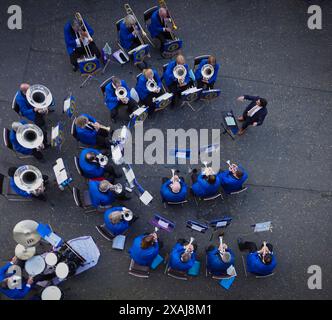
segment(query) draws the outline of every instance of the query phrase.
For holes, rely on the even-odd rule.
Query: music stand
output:
[[[103,49],[102,50],[102,54],[103,60],[105,65],[102,71],[102,74],[104,74],[107,68],[111,61],[112,55],[112,49],[108,43],[107,41]]]
[[[222,120],[221,125],[223,126],[224,130],[223,134],[227,134],[233,139],[231,140],[235,140],[235,136],[238,132],[239,130],[237,122],[232,110],[227,112],[222,112]]]
[[[202,88],[198,89],[197,87],[193,87],[186,90],[181,93],[181,96],[183,100],[182,106],[187,105],[195,112],[196,111],[191,104],[191,102],[197,101],[200,97],[200,93],[202,92]]]
[[[63,113],[67,114],[67,115],[71,120],[73,116],[76,116],[77,112],[77,106],[75,97],[70,93],[68,97],[64,100],[63,111]]]
[[[208,229],[208,225],[203,224],[192,220],[188,220],[186,226],[192,230],[197,231],[201,233],[205,233]]]
[[[51,143],[52,147],[57,147],[60,151],[64,140],[64,128],[62,123],[60,122],[55,126],[57,127],[52,127],[51,136]]]
[[[175,223],[161,216],[156,214],[153,218],[149,223],[155,227],[156,227],[170,233],[171,232],[175,229]]]
[[[91,58],[86,59],[86,58],[78,60],[79,68],[82,76],[86,76],[86,78],[80,86],[80,88],[83,88],[86,83],[91,80],[96,80],[98,79],[94,79],[99,70],[100,72],[100,61],[94,56]]]

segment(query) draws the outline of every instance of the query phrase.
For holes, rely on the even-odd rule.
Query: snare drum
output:
[[[69,273],[69,268],[67,264],[62,262],[57,265],[55,270],[56,276],[60,279],[66,279]]]
[[[51,252],[52,253],[48,253],[45,257],[45,261],[47,265],[53,267],[57,264],[58,260],[57,255],[55,253]]]
[[[61,300],[62,296],[62,293],[60,289],[56,286],[49,286],[44,289],[41,295],[41,300]]]
[[[45,261],[42,256],[38,255],[39,256],[35,256],[26,261],[25,266],[25,270],[31,277],[41,274],[45,269],[46,265]]]

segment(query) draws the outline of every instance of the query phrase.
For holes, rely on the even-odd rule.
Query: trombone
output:
[[[165,0],[158,0],[159,4],[159,6],[165,8],[167,10],[169,18],[170,18],[172,24],[172,28],[175,30],[179,29],[178,28],[176,25],[176,24],[173,18],[170,13],[169,9],[168,8]],[[174,37],[173,33],[172,36],[173,37]]]
[[[129,4],[125,4],[124,7],[127,15],[132,15],[135,19],[138,26],[143,36],[141,36],[138,29],[137,35],[141,43],[144,44],[143,38],[142,37],[146,38],[150,44],[154,47],[155,47],[154,43],[152,41],[148,36],[147,34],[142,27],[134,12],[130,6]]]
[[[88,36],[87,39],[90,41],[86,44],[83,38],[81,39],[81,37],[81,33],[79,38],[77,34],[76,35],[77,38],[82,40],[83,45],[84,47],[88,58],[92,58],[93,56],[89,47],[89,43],[90,42],[94,41],[93,40],[86,26],[81,14],[78,12],[75,13],[75,18],[79,24],[82,32],[86,32]]]

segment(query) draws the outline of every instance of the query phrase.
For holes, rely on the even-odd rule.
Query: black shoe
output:
[[[73,65],[72,68],[73,71],[76,72],[77,72],[77,71],[79,67],[77,65]]]
[[[196,174],[198,171],[196,168],[192,170],[192,173]]]

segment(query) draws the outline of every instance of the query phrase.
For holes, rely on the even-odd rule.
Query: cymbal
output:
[[[17,244],[17,245],[15,249],[15,255],[18,259],[23,260],[27,260],[34,256],[36,252],[36,248],[34,247],[27,247],[27,248],[20,244]]]
[[[37,231],[38,223],[32,220],[24,220],[16,224],[16,225],[13,230],[13,237],[15,241],[19,244],[23,245],[25,247],[33,247],[40,241],[41,237]]]

